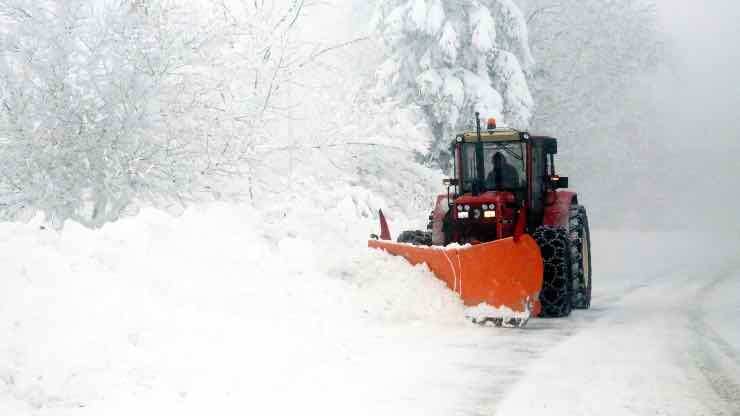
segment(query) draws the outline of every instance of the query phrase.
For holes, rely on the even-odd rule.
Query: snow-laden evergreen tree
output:
[[[427,160],[444,162],[445,146],[455,132],[472,124],[475,111],[479,111],[483,117],[496,117],[500,124],[522,129],[527,127],[532,116],[533,102],[527,83],[527,72],[533,65],[533,59],[529,49],[526,22],[519,8],[510,0],[380,0],[377,9],[376,23],[389,56],[377,71],[379,93],[396,100],[399,106],[419,107],[425,115],[434,135],[429,145]]]

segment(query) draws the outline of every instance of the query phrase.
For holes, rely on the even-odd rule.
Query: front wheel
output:
[[[398,243],[405,243],[415,245],[423,245],[428,246],[432,245],[432,237],[431,232],[419,231],[418,229],[413,231],[403,231],[399,236],[397,240]]]

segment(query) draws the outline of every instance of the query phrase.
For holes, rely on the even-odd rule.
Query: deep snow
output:
[[[732,240],[704,235],[594,232],[595,308],[562,320],[533,320],[525,330],[478,327],[465,320],[463,305],[422,267],[410,268],[404,261],[365,248],[365,237],[377,228],[372,213],[381,201],[358,189],[346,199],[304,205],[292,204],[268,210],[222,204],[190,209],[178,219],[152,210],[92,232],[70,223],[62,233],[40,228],[40,223],[0,225],[0,414],[5,415],[289,414],[428,415],[479,414],[730,414],[738,409],[738,284],[740,263]],[[398,216],[391,225],[397,232],[405,221]]]

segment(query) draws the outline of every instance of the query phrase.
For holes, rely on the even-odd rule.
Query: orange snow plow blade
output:
[[[543,271],[543,262],[538,245],[532,237],[526,234],[521,236],[517,242],[510,238],[482,244],[455,247],[417,246],[378,240],[369,240],[369,247],[385,250],[391,254],[401,256],[414,265],[425,263],[437,277],[446,283],[448,287],[460,295],[466,306],[478,307],[484,304],[496,310],[506,311],[506,307],[517,316],[525,316],[524,323],[532,316],[538,316],[540,308],[538,297],[542,287]]]

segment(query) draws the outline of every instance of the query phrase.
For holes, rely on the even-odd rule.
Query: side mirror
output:
[[[557,140],[552,138],[545,138],[543,141],[544,152],[547,154],[556,154],[558,153],[558,149]]]
[[[443,180],[443,184],[446,186],[458,186],[459,184],[459,180],[457,179],[452,178],[448,178]]]
[[[563,177],[556,175],[550,177],[550,181],[552,185],[553,189],[564,189],[569,187],[569,178],[567,177]]]

